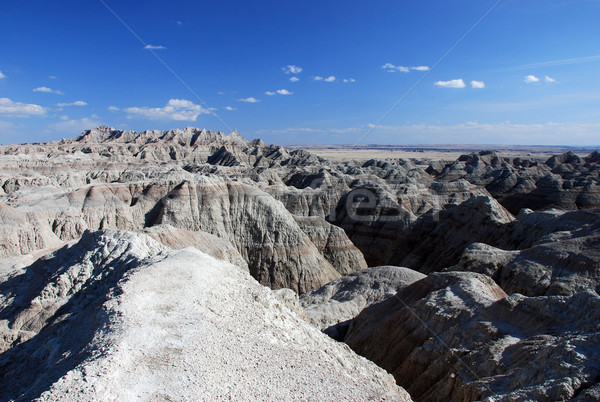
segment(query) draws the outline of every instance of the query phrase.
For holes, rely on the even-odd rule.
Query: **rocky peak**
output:
[[[104,125],[92,129],[84,131],[80,136],[75,139],[76,142],[85,143],[102,143],[110,141],[114,137],[119,137],[123,134],[123,130],[117,130],[111,127]]]
[[[245,139],[235,130],[231,134],[227,135],[219,131],[211,131],[194,127],[187,127],[184,129],[172,129],[167,131],[159,130],[147,130],[140,132],[118,130],[104,125],[93,129],[84,131],[74,142],[90,144],[99,144],[116,143],[145,145],[159,143],[166,145],[193,146],[199,145],[226,144],[248,145],[250,143]]]
[[[564,163],[567,163],[573,165],[578,165],[582,164],[582,159],[571,151],[569,151],[566,153],[552,156],[544,163],[552,168],[554,168]]]

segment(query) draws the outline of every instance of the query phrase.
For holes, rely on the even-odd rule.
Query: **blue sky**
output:
[[[409,1],[223,1],[215,2],[169,1],[63,1],[25,0],[5,3],[0,12],[0,144],[73,138],[83,130],[102,124],[133,130],[182,128],[192,126],[227,132],[236,128],[245,138],[261,138],[269,144],[452,144],[494,144],[600,145],[600,0],[595,0]]]

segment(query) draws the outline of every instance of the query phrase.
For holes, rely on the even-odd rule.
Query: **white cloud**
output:
[[[160,108],[138,107],[131,107],[124,109],[129,115],[128,117],[139,116],[151,119],[186,121],[196,121],[198,115],[203,114],[210,114],[211,111],[188,100],[182,99],[170,99],[164,107]]]
[[[313,77],[313,81],[319,81],[330,82],[334,82],[336,79],[336,77],[334,76],[325,77],[319,76],[318,75]]]
[[[246,98],[242,98],[237,100],[241,102],[251,103],[255,103],[260,102],[260,100],[253,97],[248,97]]]
[[[34,104],[29,104],[18,102],[14,102],[8,98],[0,98],[0,114],[1,114],[13,117],[25,117],[33,115],[42,115],[46,113],[47,109],[41,106]]]
[[[551,82],[556,82],[556,80],[555,79],[550,77],[547,74],[544,79],[546,81],[544,82],[553,83]]]
[[[465,88],[466,86],[463,80],[461,79],[452,79],[454,80],[444,81],[436,81],[434,85],[446,88]]]
[[[80,100],[69,103],[59,103],[56,105],[60,107],[77,106],[85,106],[88,104],[84,101]]]
[[[120,110],[118,107],[111,105],[107,107],[108,110],[112,112],[114,112]]]
[[[357,81],[353,78],[349,78],[349,79],[344,78],[343,81],[345,83],[352,83]]]
[[[295,65],[288,65],[284,67],[282,67],[282,71],[286,74],[299,74],[304,70],[300,67]]]
[[[77,134],[87,129],[90,129],[98,126],[102,123],[100,121],[85,117],[87,118],[69,120],[65,120],[55,123],[49,125],[48,128],[53,131],[64,133],[65,138],[69,134]]]
[[[184,24],[180,21],[177,21],[177,25],[181,26]]]
[[[161,50],[166,49],[166,47],[161,45],[154,45],[148,44],[144,46],[144,49],[149,50]]]
[[[279,94],[280,95],[291,95],[294,93],[292,92],[291,92],[286,89],[278,89],[280,90],[272,91],[266,91],[265,94],[271,96]]]
[[[524,80],[524,82],[528,83],[532,83],[539,82],[540,80],[539,78],[534,75],[527,75]]]
[[[390,63],[386,63],[381,67],[385,70],[389,72],[406,72],[406,73],[410,71],[410,69],[409,67],[401,66],[396,66]]]
[[[478,81],[472,80],[471,83],[472,88],[480,89],[485,88],[485,83],[482,81]]]
[[[292,82],[298,82],[299,80],[299,78],[294,76],[293,76],[288,79]]]
[[[63,95],[65,94],[62,91],[58,90],[54,90],[50,88],[43,86],[32,89],[34,92],[53,93]]]
[[[223,109],[230,111],[233,111],[238,109],[230,106],[225,106]]]
[[[55,76],[51,75],[47,77],[50,79],[54,79],[54,80],[58,78]]]
[[[391,63],[386,63],[381,67],[385,70],[389,72],[402,72],[407,73],[411,71],[411,70],[416,71],[428,71],[431,69],[427,66],[413,66],[409,67],[405,66],[397,66]]]
[[[6,75],[1,72],[3,71],[0,71],[0,79],[6,78]]]

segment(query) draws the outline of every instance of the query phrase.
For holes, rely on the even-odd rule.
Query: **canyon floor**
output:
[[[133,132],[102,127],[56,142],[0,146],[0,400],[376,400],[463,401],[486,400],[599,400],[600,392],[600,154],[593,149],[486,147],[284,147],[201,129]]]

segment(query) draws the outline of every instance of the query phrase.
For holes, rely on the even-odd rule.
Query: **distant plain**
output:
[[[570,151],[580,156],[586,156],[599,148],[597,147],[540,146],[482,145],[455,145],[368,145],[298,145],[286,146],[291,149],[304,149],[323,158],[335,161],[365,161],[371,159],[397,158],[406,159],[414,158],[434,161],[441,160],[453,161],[457,159],[460,155],[489,150],[497,152],[500,156],[513,158],[520,157],[533,157],[540,160],[545,160],[551,156]]]

